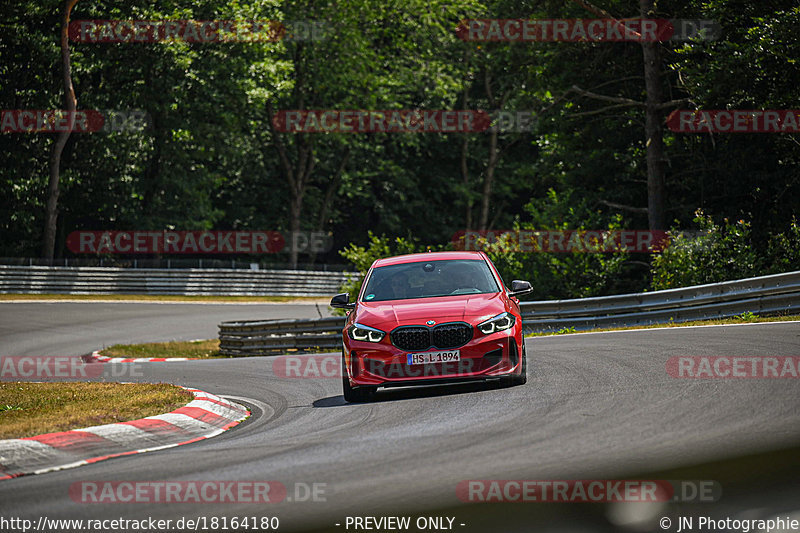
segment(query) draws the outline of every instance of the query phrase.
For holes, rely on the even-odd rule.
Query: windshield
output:
[[[392,265],[375,268],[372,272],[364,292],[363,301],[383,301],[403,299],[488,293],[495,293],[499,291],[498,285],[487,264],[480,260],[446,260],[420,262]]]

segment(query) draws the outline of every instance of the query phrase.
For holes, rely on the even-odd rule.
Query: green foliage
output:
[[[347,247],[339,252],[341,256],[348,260],[358,272],[364,275],[374,262],[378,259],[396,255],[415,253],[417,250],[417,246],[411,239],[399,238],[391,239],[382,234],[379,238],[370,231],[368,232],[369,240],[367,247],[351,244]]]
[[[769,265],[763,273],[774,274],[792,271],[800,269],[800,227],[796,219],[792,218],[788,231],[772,235],[770,237],[766,253],[770,261]]]
[[[675,88],[689,97],[691,104],[682,107],[704,109],[794,109],[800,98],[800,87],[797,62],[800,55],[800,34],[795,30],[800,22],[800,8],[795,1],[750,2],[738,0],[690,0],[681,8],[694,13],[689,17],[720,21],[721,39],[680,45],[668,58],[668,70],[681,74]],[[766,240],[768,234],[781,233],[800,207],[800,183],[797,172],[800,161],[800,147],[795,134],[688,135],[668,133],[666,141],[681,162],[671,159],[673,173],[681,179],[674,184],[675,205],[686,206],[678,212],[683,225],[689,225],[695,209],[700,206],[707,212],[734,220],[747,219],[760,238]]]
[[[514,279],[529,280],[535,289],[529,299],[568,298],[590,297],[627,290],[618,285],[629,258],[627,253],[589,253],[576,250],[568,253],[532,252],[522,252],[501,241],[485,246],[487,253],[497,267],[506,283]],[[561,195],[551,188],[544,199],[532,199],[525,209],[533,221],[518,223],[514,229],[531,230],[617,230],[622,228],[622,217],[616,216],[609,219],[596,209],[592,209],[590,203],[569,191]]]
[[[792,221],[789,231],[771,236],[766,246],[756,241],[749,222],[742,220],[731,222],[725,218],[721,224],[715,223],[712,217],[698,210],[695,221],[700,231],[696,236],[676,230],[671,231],[671,244],[652,262],[652,289],[658,290],[725,281],[800,269],[800,255],[797,250],[800,245],[800,234],[796,221]]]
[[[741,320],[745,322],[750,322],[758,318],[758,315],[753,313],[749,311],[747,311],[735,317],[736,318]]]
[[[414,253],[424,250],[410,238],[397,238],[391,239],[383,235],[379,237],[368,231],[369,241],[367,247],[351,244],[338,253],[353,266],[359,275],[343,285],[341,291],[350,293],[350,301],[355,301],[366,273],[375,261],[382,258],[398,255]]]

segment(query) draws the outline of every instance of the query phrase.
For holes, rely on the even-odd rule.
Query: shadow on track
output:
[[[338,407],[350,405],[366,405],[385,402],[464,394],[501,388],[498,382],[489,382],[461,383],[456,384],[412,386],[401,388],[392,388],[380,389],[376,394],[373,400],[364,404],[350,404],[340,395],[315,400],[312,405],[316,408]]]

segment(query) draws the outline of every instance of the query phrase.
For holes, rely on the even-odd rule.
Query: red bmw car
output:
[[[375,261],[366,275],[356,302],[350,302],[348,293],[333,296],[330,306],[350,310],[343,331],[343,396],[347,402],[369,401],[379,387],[398,386],[497,379],[507,385],[524,384],[527,380],[526,359],[518,297],[532,291],[531,283],[515,279],[510,290],[506,288],[496,268],[484,252],[438,252],[398,256]]]

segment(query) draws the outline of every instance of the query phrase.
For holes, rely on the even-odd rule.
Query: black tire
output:
[[[342,356],[342,382],[343,396],[346,402],[353,403],[362,403],[371,401],[374,397],[376,388],[370,387],[361,387],[355,388],[351,387],[347,374],[346,364],[344,354]]]
[[[521,371],[519,375],[513,375],[507,376],[501,379],[501,384],[507,387],[522,385],[527,383],[527,361],[525,340],[523,335],[521,355]]]
[[[519,376],[512,376],[512,385],[522,385],[527,383],[527,362],[526,345],[524,336],[523,335],[522,340],[521,372]]]

